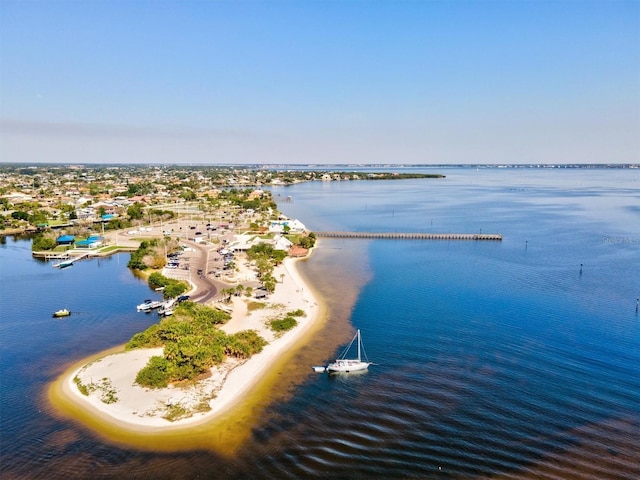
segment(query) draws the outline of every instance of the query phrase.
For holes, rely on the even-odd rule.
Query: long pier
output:
[[[490,241],[502,241],[502,234],[476,234],[454,233],[430,233],[386,232],[333,232],[314,232],[317,237],[338,238],[384,239],[411,239],[434,240],[467,240]]]

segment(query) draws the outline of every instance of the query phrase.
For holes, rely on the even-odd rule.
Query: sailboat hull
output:
[[[370,362],[364,362],[356,360],[348,360],[339,360],[335,362],[328,365],[326,369],[329,373],[347,373],[351,372],[365,370],[369,368]]]

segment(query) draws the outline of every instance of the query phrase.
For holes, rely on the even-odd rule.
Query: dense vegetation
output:
[[[166,265],[166,257],[165,252],[177,249],[177,242],[167,237],[160,239],[143,240],[136,251],[132,252],[127,267],[136,270],[146,270],[147,268],[160,269]]]
[[[147,241],[146,240],[141,242],[137,250],[131,253],[130,259],[127,265],[129,269],[130,268],[136,270],[144,270],[149,267],[145,261],[145,256],[153,254],[153,249],[157,244],[157,240],[153,240]]]
[[[56,239],[50,235],[46,235],[42,233],[37,233],[32,238],[32,251],[37,252],[52,250],[57,246]]]
[[[309,249],[315,246],[316,241],[316,237],[315,233],[311,232],[307,235],[304,235],[297,239],[297,240],[296,244],[301,247],[304,248]]]
[[[286,258],[287,254],[285,251],[275,249],[273,245],[262,242],[260,244],[254,245],[247,250],[247,257],[251,260],[257,260],[262,258],[270,260],[274,265],[280,264]]]
[[[166,277],[157,271],[149,275],[148,284],[152,289],[163,288],[163,295],[165,299],[178,297],[179,296],[186,292],[189,287],[186,282]]]
[[[229,335],[218,329],[217,325],[224,323],[230,318],[229,314],[209,307],[191,302],[184,302],[176,308],[173,316],[153,325],[146,330],[135,335],[126,345],[126,349],[159,347],[164,346],[163,356],[154,356],[144,368],[137,375],[136,382],[142,386],[159,388],[166,387],[169,383],[194,379],[203,374],[212,367],[222,362],[227,355],[239,358],[247,358],[256,353],[260,352],[267,342],[254,331],[250,330]]]
[[[271,329],[276,332],[281,332],[290,330],[296,326],[297,326],[298,322],[295,317],[298,317],[306,315],[304,311],[300,309],[294,311],[288,312],[284,318],[280,319],[271,320],[269,323]]]
[[[262,242],[247,249],[247,255],[248,259],[254,261],[257,269],[257,275],[261,282],[262,286],[266,291],[271,292],[275,291],[277,280],[273,275],[274,267],[282,262],[288,254],[284,251],[275,249],[272,245]]]

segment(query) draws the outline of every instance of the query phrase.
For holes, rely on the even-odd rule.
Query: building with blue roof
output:
[[[75,237],[74,235],[62,235],[56,239],[56,243],[59,245],[71,245],[74,243]]]
[[[79,240],[75,242],[75,248],[95,248],[102,245],[102,237],[94,235],[83,240]]]

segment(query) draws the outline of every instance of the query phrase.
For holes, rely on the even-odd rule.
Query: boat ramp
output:
[[[79,255],[72,257],[74,258],[68,257],[67,259],[53,265],[54,268],[64,268],[73,265],[74,262],[85,258],[89,256],[93,252],[84,252]]]

